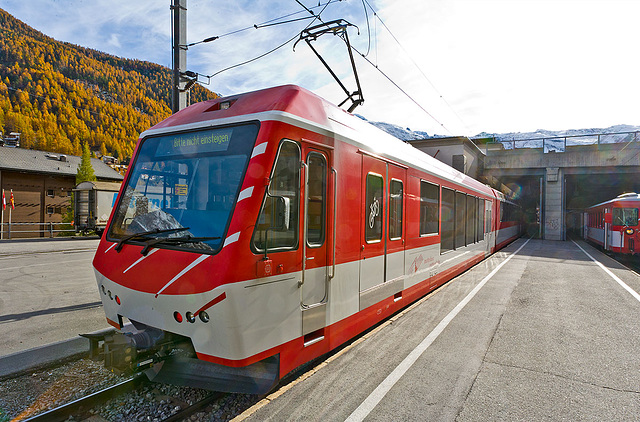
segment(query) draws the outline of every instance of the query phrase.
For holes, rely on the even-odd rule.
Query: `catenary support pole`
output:
[[[187,106],[187,97],[188,93],[185,89],[186,80],[181,75],[186,71],[187,63],[187,38],[186,34],[187,30],[186,16],[187,12],[186,4],[188,0],[172,0],[171,8],[172,12],[172,50],[173,56],[172,60],[173,64],[172,95],[172,113],[176,113]]]

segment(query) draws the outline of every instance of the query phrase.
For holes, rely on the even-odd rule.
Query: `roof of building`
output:
[[[113,192],[117,192],[120,190],[121,184],[120,182],[115,182],[93,181],[86,181],[78,184],[73,190],[93,190]]]
[[[53,174],[67,176],[75,176],[79,165],[81,161],[81,157],[20,148],[0,147],[0,170],[9,170],[36,173],[40,173]],[[96,179],[119,181],[123,180],[124,177],[99,159],[92,158],[91,162]]]
[[[468,146],[473,150],[484,154],[477,144],[467,137],[461,136],[455,136],[451,137],[445,137],[422,139],[410,140],[406,142],[412,145],[417,148],[421,146],[432,146],[436,147],[441,146],[464,145]]]

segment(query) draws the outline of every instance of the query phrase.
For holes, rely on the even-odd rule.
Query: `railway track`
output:
[[[256,395],[214,393],[201,389],[149,382],[143,374],[126,379],[104,369],[101,363],[86,358],[63,363],[57,362],[0,380],[0,422],[17,421],[50,421],[77,420],[130,421],[137,420],[160,421],[188,420],[195,421],[227,421],[244,412],[262,398]]]
[[[113,397],[129,392],[148,382],[146,375],[140,373],[129,379],[91,394],[30,418],[24,420],[31,422],[58,421],[63,421],[67,419],[71,416],[77,416],[88,411],[94,407],[102,404]]]
[[[58,407],[32,417],[27,419],[15,418],[18,420],[23,420],[29,422],[55,422],[68,420],[71,416],[75,420],[83,420],[96,413],[95,409],[112,399],[116,399],[120,396],[134,391],[151,383],[144,374],[140,373],[129,379]],[[213,402],[220,399],[227,394],[221,393],[211,392],[202,399],[186,407],[176,411],[167,417],[159,418],[162,422],[171,422],[183,420],[206,407]],[[150,415],[153,419],[152,420],[158,419],[156,415]]]
[[[630,270],[640,275],[640,258],[637,256],[621,255],[617,255],[608,255],[610,256],[621,264],[628,268]]]

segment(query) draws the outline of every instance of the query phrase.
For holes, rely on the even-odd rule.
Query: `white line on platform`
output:
[[[395,384],[419,358],[443,331],[453,319],[470,301],[487,282],[514,256],[531,240],[529,239],[502,262],[475,287],[433,330],[387,377],[344,422],[350,422],[363,421],[392,388]]]
[[[622,287],[630,293],[636,300],[640,301],[640,294],[639,294],[631,288],[612,272],[601,263],[592,256],[581,247],[573,240],[571,241],[584,253],[602,269],[611,277]]]

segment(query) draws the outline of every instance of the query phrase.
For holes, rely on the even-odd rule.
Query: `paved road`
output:
[[[22,242],[18,241],[0,242],[0,339],[0,356],[52,343],[74,337],[81,333],[88,333],[108,327],[102,308],[91,263],[99,240],[81,240]]]
[[[508,421],[573,420],[614,421],[637,420],[640,413],[640,324],[640,301],[626,290],[573,243],[532,240],[489,279],[489,274],[526,240],[520,239],[500,253],[463,274],[401,317],[385,325],[321,366],[314,374],[265,400],[247,419],[253,421],[304,420],[313,421]],[[606,265],[610,272],[635,291],[640,291],[640,277],[579,241],[584,249]],[[464,300],[475,288],[477,293],[462,307]]]

